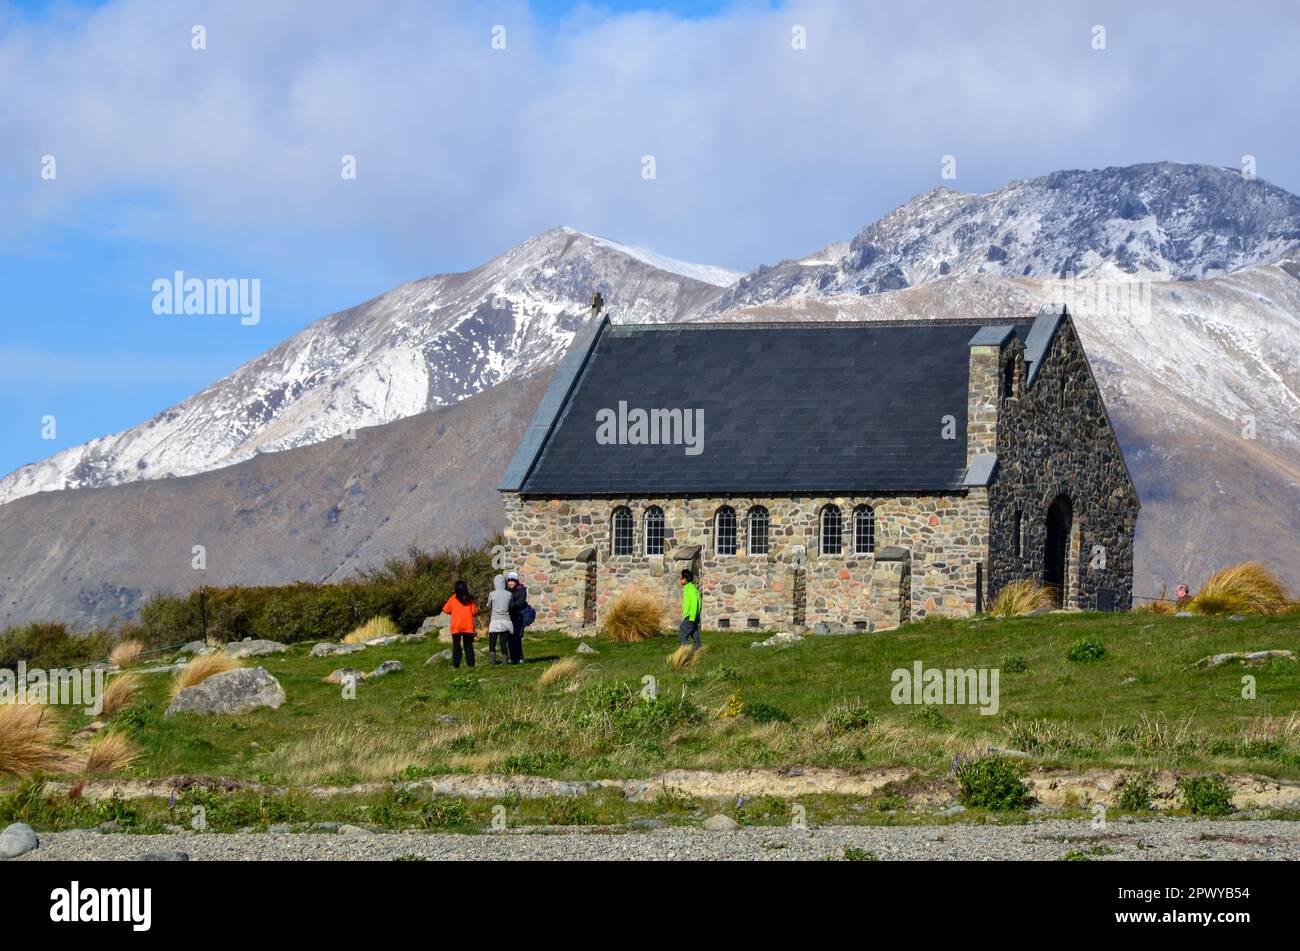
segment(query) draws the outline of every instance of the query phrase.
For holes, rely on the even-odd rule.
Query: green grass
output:
[[[1260,721],[1300,710],[1298,665],[1281,660],[1259,668],[1195,669],[1200,657],[1230,650],[1300,647],[1300,618],[1178,618],[1141,614],[1050,614],[1011,620],[932,620],[879,634],[809,639],[786,650],[749,648],[767,634],[709,632],[710,653],[694,669],[667,671],[663,659],[675,645],[670,639],[618,645],[600,638],[574,692],[538,689],[537,678],[550,662],[573,653],[578,642],[552,632],[528,636],[524,666],[423,667],[425,658],[446,646],[434,641],[371,649],[344,657],[312,659],[304,642],[288,654],[256,660],[280,680],[288,697],[283,707],[236,717],[165,717],[167,676],[147,675],[136,704],[113,720],[131,735],[143,754],[128,775],[156,777],[183,775],[221,776],[293,787],[410,779],[446,772],[507,772],[573,778],[641,778],[669,768],[719,769],[819,765],[844,767],[911,766],[930,776],[945,774],[955,754],[976,755],[991,745],[1030,752],[1029,766],[1176,768],[1300,777],[1300,737],[1258,737]],[[995,667],[1014,657],[1016,673],[1002,672],[999,715],[982,717],[975,706],[921,708],[891,704],[892,671],[920,661],[927,667]],[[322,679],[341,665],[372,669],[389,658],[403,661],[406,670],[358,687],[355,701]],[[1070,647],[1086,639],[1106,645],[1104,655],[1084,663],[1066,659]],[[717,716],[733,693],[756,715]],[[639,699],[645,676],[657,678],[658,700]],[[1245,673],[1256,678],[1257,700],[1240,697]],[[86,722],[80,715],[67,717],[69,731]]]

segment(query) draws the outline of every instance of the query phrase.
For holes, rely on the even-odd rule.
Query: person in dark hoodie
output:
[[[509,663],[518,664],[523,662],[522,636],[527,623],[526,615],[532,613],[527,600],[527,588],[519,579],[518,573],[511,571],[506,578],[506,586],[511,596],[509,612],[512,625],[509,643],[510,654]]]
[[[513,636],[514,622],[512,615],[513,593],[507,590],[505,576],[498,574],[493,577],[494,590],[489,596],[490,617],[488,633],[489,664],[493,665],[510,660],[510,640]],[[498,642],[499,640],[502,657],[498,657]]]
[[[466,658],[468,666],[472,668],[475,664],[473,641],[475,637],[475,618],[478,612],[477,604],[465,581],[457,580],[454,587],[454,593],[443,606],[442,612],[451,616],[450,632],[453,640],[452,663],[454,668],[459,668],[463,652]]]

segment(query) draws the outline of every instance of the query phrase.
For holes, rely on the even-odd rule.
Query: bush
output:
[[[1177,786],[1183,797],[1186,806],[1193,815],[1212,816],[1228,815],[1234,811],[1231,798],[1231,791],[1224,777],[1220,775],[1208,775],[1196,777],[1184,777],[1178,780]]]
[[[576,657],[567,657],[559,660],[547,667],[539,677],[539,686],[544,688],[573,679],[580,673],[583,665],[581,660]]]
[[[1065,655],[1068,660],[1078,662],[1089,662],[1098,660],[1106,654],[1106,647],[1095,640],[1085,638],[1077,641],[1069,647]]]
[[[624,591],[615,598],[606,612],[604,620],[604,633],[614,641],[623,642],[637,642],[664,635],[667,626],[663,601],[647,591],[633,588]]]
[[[842,704],[832,709],[828,715],[826,721],[828,731],[833,734],[840,734],[868,729],[876,723],[877,717],[866,707],[860,704]]]
[[[1017,654],[1004,656],[999,666],[1003,672],[1010,673],[1020,673],[1025,672],[1029,669],[1028,660],[1022,655]]]
[[[359,644],[376,638],[396,635],[401,633],[391,619],[386,616],[379,615],[372,618],[346,635],[342,642],[346,644]]]
[[[5,629],[0,635],[0,668],[15,669],[20,661],[33,667],[52,668],[63,668],[81,665],[103,659],[113,645],[114,637],[110,631],[102,630],[79,634],[70,631],[61,623],[33,622]]]
[[[1260,563],[1252,562],[1221,569],[1210,577],[1190,603],[1190,608],[1199,614],[1226,614],[1231,613],[1265,615],[1275,615],[1287,609],[1290,602],[1286,591],[1276,576]]]
[[[999,811],[1023,810],[1029,807],[1033,800],[1024,781],[1025,771],[1023,766],[1017,762],[1003,757],[990,756],[964,762],[958,766],[959,802],[968,807]]]
[[[792,719],[788,713],[776,706],[762,701],[748,702],[744,705],[744,714],[750,719],[758,723],[767,723],[774,722],[789,723]]]
[[[1119,791],[1116,804],[1119,809],[1132,812],[1150,811],[1153,807],[1151,797],[1155,790],[1155,776],[1150,773],[1137,773],[1127,776]]]
[[[59,734],[57,714],[53,708],[42,705],[7,702],[0,705],[0,775],[9,774],[21,777],[42,771],[53,771],[66,765],[66,754],[57,748]]]
[[[420,820],[424,827],[443,829],[467,824],[469,820],[469,811],[464,801],[460,799],[439,798],[435,797],[421,806],[420,813]]]
[[[989,614],[996,618],[1011,618],[1029,615],[1052,606],[1052,597],[1050,592],[1031,579],[1023,579],[1008,583],[999,592],[990,605]]]

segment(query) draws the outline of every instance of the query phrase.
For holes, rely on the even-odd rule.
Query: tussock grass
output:
[[[583,666],[582,661],[575,657],[567,657],[555,662],[546,668],[539,677],[539,685],[544,688],[576,677],[580,672]]]
[[[110,652],[108,659],[111,664],[119,668],[128,668],[136,665],[141,661],[145,648],[141,641],[132,639],[123,641],[114,646]]]
[[[426,722],[403,727],[365,725],[356,723],[317,732],[278,747],[260,760],[261,769],[280,782],[293,785],[306,784],[342,785],[395,779],[410,767],[424,767],[446,761],[446,744],[474,735],[474,727],[464,725],[431,728]]]
[[[140,754],[126,735],[112,731],[105,731],[89,745],[83,771],[87,773],[112,773],[122,771],[135,762]]]
[[[1272,615],[1280,613],[1291,606],[1286,590],[1274,574],[1260,562],[1250,562],[1222,569],[1209,577],[1189,605],[1194,612],[1209,615],[1234,613],[1239,614]]]
[[[701,647],[697,650],[690,644],[680,646],[666,657],[667,666],[673,670],[682,670],[694,666],[708,649],[707,645]]]
[[[1006,584],[999,592],[989,607],[989,614],[996,618],[1011,618],[1031,615],[1040,610],[1051,607],[1053,603],[1051,593],[1032,579],[1023,579]]]
[[[139,691],[143,680],[140,675],[132,673],[125,673],[112,678],[108,682],[103,695],[102,716],[110,717],[127,707]]]
[[[377,616],[370,619],[344,637],[343,643],[348,644],[362,643],[375,638],[399,634],[400,631],[391,619],[386,616]]]
[[[0,704],[0,773],[22,777],[38,771],[54,771],[64,767],[67,755],[57,748],[59,733],[59,721],[54,709],[38,704],[11,703]]]
[[[189,662],[174,675],[171,685],[170,695],[173,699],[183,690],[196,685],[213,676],[243,666],[242,662],[221,652],[216,652],[196,657]]]
[[[605,615],[604,624],[604,633],[616,642],[637,642],[664,635],[667,626],[663,601],[645,590],[632,588],[620,593],[611,604]]]

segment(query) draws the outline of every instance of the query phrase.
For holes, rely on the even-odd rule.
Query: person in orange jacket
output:
[[[475,662],[473,643],[475,636],[475,619],[478,612],[478,606],[465,581],[459,579],[455,584],[454,593],[443,606],[442,613],[451,615],[450,629],[453,641],[452,656],[452,666],[459,669],[463,650],[468,667],[474,668]]]

